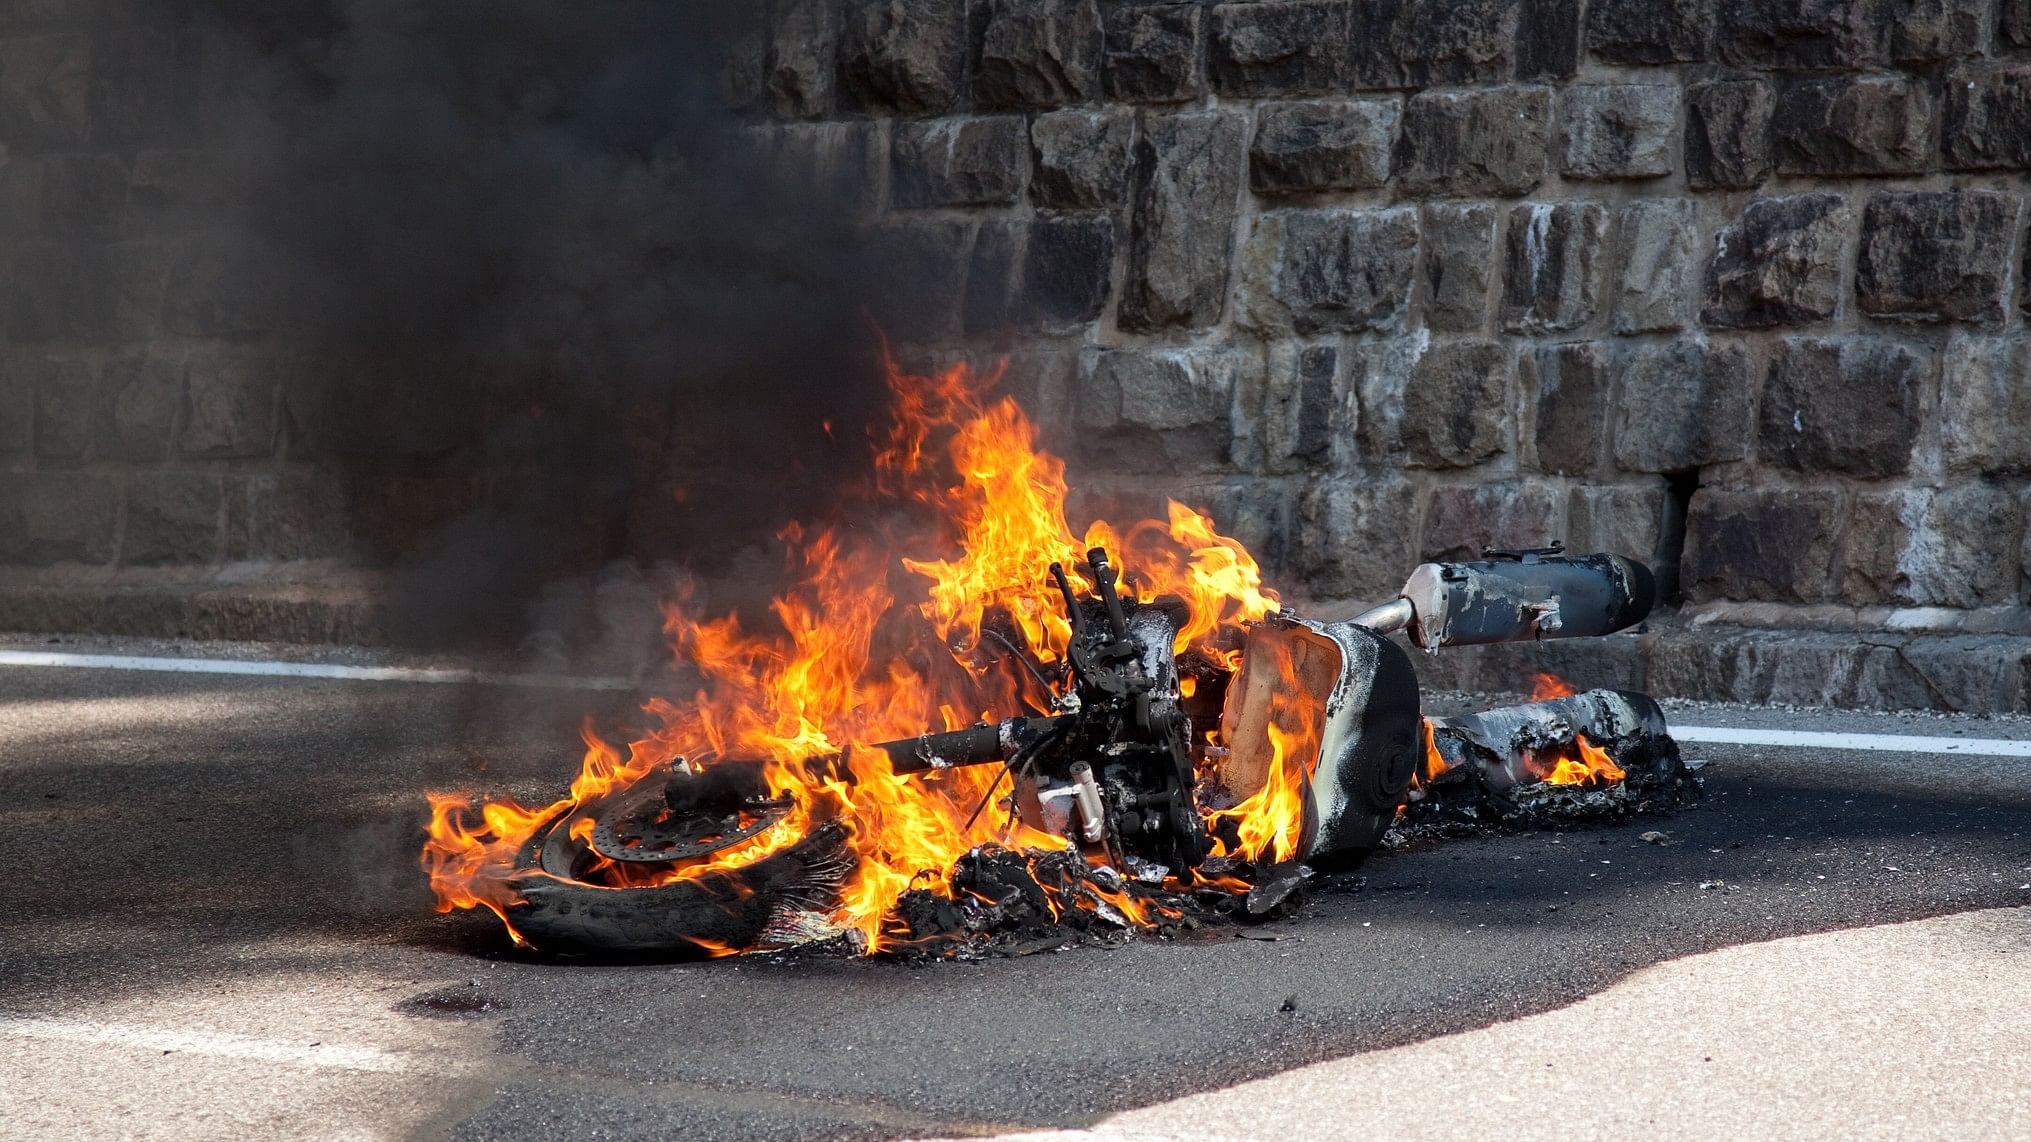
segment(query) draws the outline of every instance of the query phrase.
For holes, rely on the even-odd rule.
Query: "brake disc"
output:
[[[747,799],[710,808],[672,809],[662,783],[644,782],[601,805],[594,814],[589,846],[601,856],[618,862],[663,863],[704,856],[745,842],[783,819],[793,806],[789,799]]]

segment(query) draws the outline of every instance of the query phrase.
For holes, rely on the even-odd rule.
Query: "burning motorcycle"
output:
[[[1012,402],[985,405],[957,373],[939,380],[896,375],[903,433],[881,454],[910,476],[941,427],[959,484],[930,482],[937,505],[964,523],[958,558],[901,562],[933,583],[925,602],[903,609],[873,573],[823,534],[812,540],[808,590],[777,600],[787,639],[756,640],[727,621],[676,624],[682,650],[718,684],[687,703],[650,703],[667,727],[622,751],[595,739],[570,795],[543,809],[438,795],[424,858],[442,908],[487,906],[518,940],[546,951],[726,953],[840,940],[861,952],[1043,927],[1072,916],[1127,932],[1174,920],[1194,894],[1256,897],[1359,865],[1406,816],[1443,825],[1526,810],[1565,789],[1580,814],[1675,803],[1697,792],[1652,700],[1606,689],[1459,718],[1424,718],[1415,672],[1397,633],[1421,648],[1606,635],[1640,623],[1656,597],[1649,570],[1615,554],[1569,555],[1555,547],[1417,567],[1396,599],[1341,622],[1318,622],[1273,604],[1244,549],[1177,504],[1166,527],[1088,531],[1084,561],[1052,559],[1026,584],[1021,559],[1067,550],[1061,467],[1039,450]],[[935,727],[882,738],[869,731],[914,715]],[[882,637],[906,611],[914,627],[885,655]],[[1127,575],[1115,561],[1124,550],[1141,556]]]

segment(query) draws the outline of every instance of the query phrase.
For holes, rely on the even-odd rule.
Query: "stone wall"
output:
[[[223,172],[243,164],[237,130],[256,101],[250,62],[229,37],[175,19],[177,5],[107,2],[0,5],[0,506],[0,564],[8,583],[7,626],[178,633],[155,606],[99,591],[123,574],[144,577],[168,568],[217,568],[232,561],[275,565],[348,556],[354,547],[341,513],[317,499],[325,488],[304,450],[301,419],[289,405],[290,384],[312,364],[273,339],[263,282],[241,273],[241,234],[223,228],[243,204],[222,198]],[[10,590],[23,584],[50,587],[69,603],[47,612]]]
[[[2022,631],[2027,475],[2031,475],[2031,343],[2026,342],[2026,189],[2031,160],[2031,6],[2017,0],[1270,0],[1214,4],[1023,0],[789,1],[755,43],[746,90],[756,116],[872,173],[875,208],[952,288],[912,336],[957,351],[1005,346],[1092,481],[1197,495],[1318,601],[1386,597],[1413,561],[1558,540],[1652,559],[1695,618],[1774,626]]]
[[[917,357],[1008,355],[1009,381],[1074,461],[1090,504],[1144,507],[1165,493],[1204,503],[1261,553],[1276,578],[1323,607],[1387,596],[1414,561],[1557,540],[1649,558],[1685,607],[1637,650],[1615,649],[1616,678],[1702,695],[2022,709],[2029,672],[2014,636],[2027,634],[2025,521],[2031,477],[2031,291],[2026,291],[2031,155],[2031,4],[2021,0],[969,0],[771,0],[727,58],[727,82],[756,139],[785,156],[779,177],[840,188],[874,226],[882,261],[869,292],[907,281],[926,302],[884,312],[891,332]],[[10,272],[0,406],[0,562],[113,581],[134,567],[243,565],[257,587],[309,562],[396,551],[460,509],[472,482],[431,472],[439,500],[402,484],[385,511],[325,511],[312,412],[290,407],[293,360],[253,325],[261,298],[202,228],[226,204],[193,200],[181,173],[222,159],[207,133],[223,101],[251,98],[203,33],[118,18],[78,30],[0,18],[0,117]],[[1710,665],[1777,653],[1747,627],[1831,630],[1829,646],[1890,648],[1919,678],[1868,689],[1859,666],[1812,693],[1759,684],[1770,669]],[[1979,679],[1957,684],[1912,666],[1905,639],[1928,629],[1981,642]],[[1696,670],[1664,646],[1709,647]],[[1455,680],[1489,682],[1464,655]]]
[[[781,386],[723,384],[732,369],[794,375],[782,358],[809,343],[839,347],[825,320],[866,336],[857,316],[821,313],[792,291],[746,320],[736,268],[700,266],[694,248],[734,263],[714,234],[763,216],[781,241],[813,246],[797,229],[835,230],[822,192],[745,194],[733,205],[659,155],[666,144],[721,158],[727,181],[766,156],[714,151],[726,117],[716,53],[692,34],[747,0],[650,5],[624,0],[504,0],[496,5],[362,4],[341,0],[253,6],[234,0],[0,0],[0,629],[322,641],[448,640],[527,629],[520,613],[549,583],[634,556],[663,559],[707,496],[679,505],[673,487],[699,488],[731,453],[756,453],[754,398],[785,400]],[[834,410],[819,393],[799,401],[797,432],[763,423],[767,441],[807,455]]]

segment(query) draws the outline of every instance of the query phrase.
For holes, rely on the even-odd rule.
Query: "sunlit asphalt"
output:
[[[578,719],[625,710],[628,695],[462,685],[0,667],[0,1093],[0,1137],[672,1138],[966,1135],[1055,1128],[1162,1137],[1783,1135],[2025,1135],[2031,1064],[2031,759],[1699,745],[1710,793],[1700,809],[1593,832],[1485,837],[1383,856],[1296,918],[1254,932],[962,965],[743,960],[618,966],[543,962],[511,955],[487,918],[433,915],[413,862],[423,789],[485,784],[548,795],[573,767]],[[1673,711],[1682,721],[1925,735],[2031,738],[2025,722],[1706,709]]]

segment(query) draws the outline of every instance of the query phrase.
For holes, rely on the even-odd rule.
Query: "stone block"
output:
[[[1560,128],[1563,142],[1561,172],[1570,179],[1599,180],[1662,177],[1676,170],[1676,136],[1679,114],[1679,88],[1673,84],[1583,84],[1567,87],[1559,95]]]
[[[179,29],[176,117],[181,133],[200,142],[222,145],[244,145],[247,124],[264,120],[274,108],[276,74],[274,60],[266,54],[260,36],[248,34],[248,29],[225,26],[223,21],[192,20]],[[751,36],[750,43],[736,48],[744,57],[720,74],[723,89],[737,81],[750,101],[759,80],[758,59],[751,54],[760,42]],[[745,75],[730,74],[735,67]]]
[[[152,234],[210,226],[228,211],[245,206],[253,175],[243,157],[209,150],[143,150],[134,155],[134,168],[128,177],[127,230]]]
[[[1759,417],[1759,458],[1766,465],[1809,473],[1879,478],[1902,475],[1909,469],[1911,448],[1921,423],[1921,399],[1930,363],[1902,343],[1879,339],[1786,338],[1771,361],[1762,396]]]
[[[1808,79],[1785,84],[1772,119],[1773,150],[1776,170],[1784,174],[1834,176],[1916,174],[1928,169],[1935,149],[1932,99],[1919,81],[1888,77]]]
[[[177,67],[177,43],[169,28],[129,27],[99,35],[93,55],[88,103],[92,144],[97,147],[129,147],[157,142],[169,136],[175,125],[174,85]]]
[[[1716,42],[1720,57],[1732,66],[1776,70],[1855,70],[1879,61],[1882,57],[1881,15],[1876,11],[1876,0],[1717,0]]]
[[[974,98],[980,107],[1020,109],[1048,108],[1090,101],[1100,94],[1102,31],[1097,0],[987,0],[979,17],[984,21],[973,79]]]
[[[1249,262],[1268,261],[1268,282],[1253,284],[1250,323],[1263,328],[1290,328],[1301,334],[1388,330],[1400,326],[1407,309],[1418,250],[1417,213],[1410,207],[1375,210],[1290,210],[1260,216],[1250,246],[1269,246],[1273,253],[1252,256]]]
[[[1879,17],[1888,27],[1888,56],[1894,63],[1928,63],[1981,54],[1987,41],[1994,0],[1888,0]]]
[[[1077,429],[1071,424],[1068,410],[1080,375],[1080,355],[1075,345],[1040,349],[1017,349],[1008,354],[1000,390],[1015,399],[1019,405],[1043,430],[1046,447],[1061,455],[1070,450],[1064,444]],[[966,359],[963,351],[958,359]]]
[[[1955,70],[1946,83],[1942,154],[1947,167],[1958,170],[2017,169],[2031,167],[2031,66],[2007,67],[1974,67]]]
[[[0,233],[16,239],[31,231],[41,211],[44,160],[21,154],[9,154],[4,162],[0,162]]]
[[[1670,332],[1681,329],[1692,320],[1698,292],[1698,225],[1693,203],[1683,199],[1638,200],[1624,205],[1617,214],[1619,256],[1613,300],[1614,326],[1618,333]]]
[[[222,235],[192,241],[178,248],[178,257],[170,269],[163,305],[162,324],[170,333],[181,336],[235,339],[251,338],[271,331],[288,313],[292,303],[292,288],[295,284],[279,252],[255,244],[244,238]]]
[[[1582,25],[1580,0],[1523,0],[1517,20],[1515,77],[1520,81],[1570,78],[1577,73],[1581,51]]]
[[[128,190],[127,165],[116,155],[96,153],[51,156],[44,161],[40,219],[43,232],[104,238],[119,229],[125,215]]]
[[[1580,552],[1608,552],[1642,562],[1659,572],[1658,555],[1662,550],[1668,499],[1667,491],[1659,482],[1636,486],[1575,487],[1569,496],[1565,538],[1569,550]],[[1660,592],[1669,592],[1673,584],[1660,581]]]
[[[1552,488],[1529,480],[1468,486],[1443,486],[1432,489],[1420,533],[1420,560],[1443,561],[1477,559],[1486,548],[1509,550],[1542,547],[1564,536],[1563,496]]]
[[[1271,582],[1286,583],[1291,579],[1293,530],[1296,494],[1283,480],[1248,477],[1189,480],[1179,484],[1173,497],[1211,519],[1219,533],[1239,541],[1256,559]]]
[[[1910,488],[1877,494],[1858,494],[1852,498],[1843,561],[1842,598],[1856,605],[1888,604],[1969,608],[2015,602],[2023,523],[2018,498],[2007,490],[1983,483],[1971,483],[1947,489]]]
[[[1400,102],[1393,98],[1266,104],[1260,108],[1250,151],[1250,185],[1257,194],[1271,195],[1312,191],[1369,189],[1387,185],[1401,114]]]
[[[1340,388],[1337,349],[1328,345],[1303,346],[1296,354],[1295,367],[1284,374],[1294,383],[1279,394],[1289,414],[1286,457],[1315,467],[1331,462],[1336,445],[1351,437],[1357,407]]]
[[[1709,270],[1702,319],[1709,326],[1728,328],[1761,328],[1817,322],[1833,317],[1839,308],[1845,247],[1852,217],[1842,194],[1811,193],[1753,201],[1745,208],[1741,223],[1719,231]]]
[[[352,646],[386,646],[419,640],[413,608],[426,605],[411,600],[385,601],[373,592],[347,585],[330,587],[289,585],[271,589],[237,587],[189,593],[175,598],[182,605],[176,626],[156,626],[162,633],[203,640],[267,640],[286,643]],[[630,642],[625,650],[588,651],[577,663],[627,663],[621,656],[639,646]],[[630,664],[608,668],[635,669]]]
[[[1135,150],[1132,180],[1133,215],[1127,269],[1117,320],[1126,331],[1147,332],[1170,328],[1205,328],[1218,322],[1224,308],[1245,145],[1245,118],[1235,113],[1209,112],[1148,117]]]
[[[1880,192],[1872,197],[1863,212],[1855,292],[1861,310],[1879,318],[1995,322],[2004,316],[2011,269],[2009,255],[2017,233],[2018,203],[2015,196],[1984,190],[1936,192]]]
[[[1430,348],[1428,339],[1421,336],[1343,341],[1342,352],[1349,387],[1358,398],[1358,441],[1360,458],[1366,464],[1403,467],[1408,459],[1404,442],[1405,397],[1412,371]]]
[[[125,461],[155,461],[167,458],[175,432],[176,417],[184,374],[180,359],[153,354],[139,354],[114,358],[104,365],[98,388],[94,448],[97,458]]]
[[[728,110],[741,115],[760,114],[768,105],[765,83],[769,45],[768,7],[763,3],[743,7],[727,21],[727,25],[714,31],[715,42],[719,45],[720,61],[717,86]]]
[[[1283,472],[1326,467],[1351,454],[1358,413],[1352,393],[1341,382],[1338,351],[1334,346],[1273,342],[1264,348],[1258,367],[1261,377],[1260,447],[1264,466],[1272,471]]]
[[[1183,102],[1197,99],[1204,88],[1200,65],[1205,53],[1203,37],[1204,7],[1195,3],[1150,4],[1126,4],[1117,6],[1105,16],[1103,83],[1107,98],[1126,102],[1157,103]]]
[[[10,359],[9,370],[21,369],[34,391],[35,454],[45,460],[78,460],[84,458],[91,439],[97,388],[97,369],[89,359],[22,354]]]
[[[1210,12],[1209,78],[1215,91],[1226,96],[1261,97],[1330,93],[1347,88],[1352,71],[1353,5],[1350,0],[1290,0],[1215,5]]]
[[[891,133],[866,120],[848,122],[774,123],[753,130],[745,136],[753,177],[795,188],[796,202],[824,203],[826,209],[853,214],[875,214],[881,206],[878,195],[882,172],[894,161]]]
[[[1996,35],[1998,48],[2031,49],[2031,0],[1999,0],[2000,9]]]
[[[117,550],[120,513],[120,489],[117,479],[99,473],[44,471],[0,474],[0,562],[19,565],[42,566],[71,563],[103,564],[112,560]]]
[[[226,459],[263,457],[274,453],[276,420],[277,365],[269,359],[255,356],[206,354],[192,358],[186,374],[179,450],[186,456]]]
[[[881,224],[871,231],[867,246],[875,252],[866,287],[872,312],[889,335],[903,341],[946,338],[959,333],[960,303],[966,292],[968,257],[975,229],[970,223],[926,219]]]
[[[1731,642],[1712,627],[1659,631],[1647,640],[1645,691],[1656,696],[1715,701],[1735,700],[1737,665]]]
[[[32,452],[34,441],[36,391],[35,378],[31,370],[14,362],[0,363],[0,457]]]
[[[1508,451],[1511,432],[1508,351],[1500,342],[1485,340],[1465,340],[1433,344],[1412,366],[1403,397],[1401,433],[1412,467],[1467,468]]]
[[[348,508],[342,482],[314,470],[291,470],[245,477],[228,477],[225,484],[224,557],[230,561],[281,561],[338,558],[349,554]]]
[[[1884,688],[1884,658],[1894,659],[1893,648],[1868,644],[1849,634],[1801,632],[1787,638],[1772,632],[1753,632],[1737,644],[1738,672],[1736,686],[1743,699],[1765,704],[1833,705],[1855,706],[1863,691],[1879,698]],[[1898,687],[1904,699],[1923,705],[1923,696],[1913,679],[1913,685]]]
[[[778,0],[772,11],[764,51],[762,83],[771,109],[780,117],[797,119],[822,118],[833,106],[839,33],[837,4],[830,0]]]
[[[0,629],[23,632],[64,632],[72,634],[178,638],[190,637],[190,592],[169,575],[142,585],[127,583],[109,586],[102,575],[89,575],[72,584],[55,577],[21,577],[0,588]],[[247,639],[276,638],[268,629],[242,634]]]
[[[1691,498],[1681,576],[1689,602],[1721,600],[1805,603],[1826,601],[1832,594],[1834,560],[1845,519],[1845,501],[1839,492],[1700,488]]]
[[[1073,110],[1037,115],[1029,126],[1033,164],[1029,187],[1030,200],[1038,206],[1056,209],[1111,209],[1125,202],[1128,184],[1130,143],[1133,133],[1133,117],[1125,111],[1090,112]]]
[[[1494,209],[1486,204],[1428,205],[1423,212],[1424,253],[1422,261],[1424,325],[1435,331],[1480,333],[1486,328],[1488,293],[1494,262]]]
[[[486,443],[511,467],[552,463],[539,444],[531,430],[539,414],[528,403],[513,403],[503,394],[490,410],[475,391],[481,376],[470,356],[391,349],[383,352],[297,358],[275,355],[266,376],[281,389],[291,447],[350,461],[333,468],[376,471],[442,464],[456,453]],[[590,416],[609,399],[605,394],[613,374],[578,371],[572,389],[573,415]],[[628,442],[615,442],[604,453],[614,472],[624,472],[634,449]],[[546,403],[565,388],[560,378],[530,383],[524,391]],[[220,369],[227,352],[195,354],[188,371],[198,373]]]
[[[1502,325],[1511,333],[1571,330],[1587,323],[1597,311],[1603,239],[1608,215],[1602,204],[1589,202],[1529,203],[1514,208],[1509,214],[1503,274]]]
[[[1754,187],[1767,178],[1771,171],[1770,126],[1774,112],[1774,98],[1770,84],[1759,80],[1724,80],[1692,85],[1688,91],[1685,144],[1686,175],[1689,185],[1696,189]]]
[[[59,341],[102,343],[112,337],[117,309],[117,287],[105,246],[89,241],[56,242],[31,240],[16,250],[7,318],[9,332],[15,341],[32,344]]]
[[[1587,12],[1586,29],[1587,51],[1596,59],[1612,64],[1643,65],[1701,61],[1707,57],[1713,24],[1713,0],[1591,0]]]
[[[1357,6],[1353,19],[1354,45],[1352,84],[1357,87],[1413,87],[1500,83],[1513,71],[1509,48],[1517,39],[1519,5],[1513,0],[1396,0]],[[1386,39],[1377,34],[1379,20],[1391,16]]]
[[[965,6],[942,0],[847,0],[842,21],[840,53],[840,81],[843,91],[863,110],[935,115],[950,109],[960,94],[967,53],[967,15]]]
[[[2019,712],[2025,711],[2023,685],[2030,678],[2024,668],[2031,639],[1975,635],[1913,638],[1892,658],[1897,664],[1914,674],[1922,674],[1920,685],[1933,705],[1971,714]]]
[[[172,273],[182,256],[181,239],[141,239],[109,243],[103,250],[111,283],[113,302],[110,339],[123,342],[150,342],[159,331]]]
[[[1394,596],[1415,564],[1408,540],[1419,522],[1414,486],[1400,476],[1387,474],[1327,479],[1306,490],[1298,502],[1294,564],[1299,575],[1318,597],[1380,601]]]
[[[125,565],[210,564],[217,562],[222,554],[223,491],[220,476],[200,473],[157,473],[128,480],[120,559]]]
[[[457,477],[398,476],[357,479],[348,483],[344,491],[357,547],[371,560],[391,562],[415,557],[452,522],[475,511],[480,502],[474,480]]]
[[[1109,295],[1115,247],[1112,221],[1102,216],[1038,217],[1028,222],[985,225],[975,243],[972,268],[969,272],[965,321],[969,335],[991,334],[1012,327],[1026,331],[1079,332],[1099,318]]]
[[[1412,96],[1407,103],[1397,169],[1400,187],[1406,194],[1441,197],[1516,196],[1528,193],[1543,180],[1551,95],[1546,88],[1527,87],[1470,91],[1428,91]]]
[[[1530,413],[1525,459],[1537,470],[1548,474],[1581,476],[1591,473],[1600,465],[1607,421],[1608,355],[1598,341],[1536,346],[1520,353],[1518,364],[1522,401]]]
[[[1616,355],[1620,380],[1615,428],[1615,457],[1625,470],[1655,473],[1682,472],[1745,458],[1750,425],[1751,366],[1747,353],[1738,346],[1709,344],[1700,338],[1684,338],[1672,342],[1624,345]]]
[[[2031,343],[2001,338],[1961,336],[1950,340],[1943,355],[1940,405],[1942,454],[1947,470],[1957,475],[2016,476],[2031,474],[2031,388]]]
[[[90,132],[92,60],[89,37],[79,34],[53,34],[0,39],[0,134],[14,151],[53,150],[80,146],[87,142]]]
[[[1074,400],[1074,416],[1084,429],[1079,444],[1091,461],[1117,471],[1171,473],[1216,469],[1226,464],[1234,436],[1232,411],[1236,378],[1236,360],[1225,351],[1120,349],[1092,351],[1082,362],[1082,376]]]
[[[963,328],[969,337],[978,337],[1005,332],[1018,322],[1014,310],[1019,271],[1027,236],[1027,226],[1017,221],[983,223],[975,233],[965,276],[965,295],[962,311]],[[911,364],[913,371],[929,367]]]
[[[1025,121],[1016,115],[899,122],[894,125],[890,194],[896,206],[905,208],[1012,204],[1019,198],[1029,166]]]

